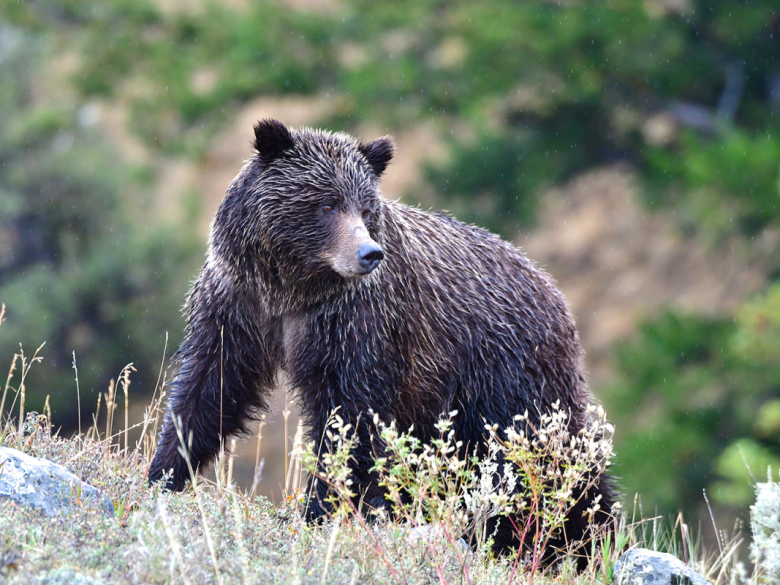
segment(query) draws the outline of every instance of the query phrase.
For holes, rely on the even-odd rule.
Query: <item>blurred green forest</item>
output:
[[[36,404],[50,393],[61,422],[74,421],[75,385],[70,356],[76,351],[82,392],[92,398],[130,360],[138,370],[138,392],[152,393],[167,332],[175,349],[183,325],[179,312],[190,277],[197,271],[205,245],[189,228],[199,210],[192,201],[179,219],[154,216],[148,194],[158,169],[152,164],[130,160],[89,120],[92,101],[117,102],[128,110],[131,134],[157,160],[180,158],[203,161],[213,139],[243,105],[259,97],[324,96],[333,106],[321,126],[354,131],[366,125],[397,133],[433,120],[440,129],[448,156],[424,169],[424,182],[405,193],[406,201],[420,200],[426,188],[462,220],[478,223],[511,239],[534,225],[543,193],[590,169],[621,162],[635,172],[646,209],[673,211],[683,232],[704,234],[713,245],[733,238],[750,250],[765,234],[780,231],[780,8],[775,0],[575,0],[389,1],[295,2],[174,2],[134,0],[2,0],[0,7],[0,300],[8,306],[7,321],[0,330],[0,355],[10,358],[22,342],[27,353],[46,340],[45,365],[29,385]],[[616,378],[596,391],[617,427],[616,470],[628,500],[640,492],[645,510],[698,516],[703,506],[702,489],[721,512],[744,516],[752,497],[752,480],[765,477],[767,466],[780,467],[780,255],[766,255],[766,288],[734,312],[707,316],[671,310],[647,317],[632,338],[613,347]]]

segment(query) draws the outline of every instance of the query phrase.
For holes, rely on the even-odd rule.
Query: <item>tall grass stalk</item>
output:
[[[116,384],[114,379],[110,379],[108,390],[106,394],[106,409],[105,438],[107,439],[112,436],[113,418],[116,407],[115,397],[116,391]]]
[[[78,433],[80,437],[82,434],[81,410],[80,401],[80,390],[78,373],[75,350],[72,353],[72,367],[75,373],[75,377],[77,396],[77,405],[78,427]]]
[[[2,426],[2,434],[0,434],[0,443],[5,435],[6,426],[4,423],[3,419],[5,408],[7,394],[17,366],[18,354],[15,354],[12,361],[4,388],[2,398],[0,401],[0,426]],[[10,420],[10,413],[9,418]]]
[[[332,528],[325,560],[325,563],[322,575],[321,584],[324,585],[327,583],[327,576],[332,557],[335,544],[338,537],[340,527],[343,517],[337,517]]]
[[[233,483],[233,472],[234,468],[235,452],[237,441],[235,437],[230,438],[230,445],[228,457],[227,479],[226,486],[228,491],[234,491],[235,487]]]
[[[44,415],[49,423],[50,425],[52,420],[51,412],[50,399],[50,395],[48,394],[47,393],[46,397],[43,410]]]
[[[163,498],[157,498],[157,506],[158,512],[163,524],[170,545],[176,560],[182,580],[186,585],[190,585],[191,582],[186,575],[184,559],[177,540],[171,528],[171,524],[164,503]]]
[[[154,444],[154,437],[156,437],[157,423],[159,416],[159,408],[161,404],[162,396],[158,402],[157,397],[158,388],[163,395],[164,379],[163,374],[168,342],[168,333],[166,332],[164,347],[161,361],[160,368],[151,399],[145,410],[143,425],[140,438],[136,445],[136,451],[138,451],[142,443],[147,440],[146,431],[150,421],[153,421],[153,430],[152,435],[149,439],[151,442],[150,449]],[[159,384],[163,379],[163,385]]]
[[[250,579],[248,570],[249,564],[249,556],[244,537],[244,524],[241,518],[241,514],[239,508],[239,498],[232,495],[230,507],[235,525],[235,534],[239,556],[242,575],[244,583],[249,583]]]
[[[293,443],[293,448],[290,455],[290,462],[287,474],[285,480],[285,493],[288,498],[295,497],[300,493],[302,488],[301,481],[303,476],[303,472],[301,459],[304,451],[303,436],[303,421],[299,419]]]
[[[258,423],[257,438],[255,460],[253,482],[250,491],[250,500],[254,500],[255,498],[257,487],[261,478],[262,469],[261,458],[261,448],[263,435],[262,434],[266,418],[264,413]]]
[[[19,399],[19,414],[17,438],[18,442],[18,446],[21,450],[21,441],[23,433],[23,428],[25,416],[26,382],[27,377],[33,365],[43,360],[43,356],[38,355],[45,345],[45,341],[35,351],[31,359],[27,359],[21,344],[18,355],[18,359],[21,366],[20,371],[20,381],[15,393],[14,399],[9,410],[13,411],[17,399]],[[9,380],[6,386],[6,391],[9,386],[11,378],[11,373],[9,375]],[[13,365],[17,362],[14,360],[11,372],[13,372]],[[5,402],[5,390],[4,392],[3,403]],[[0,409],[1,414],[3,409]]]
[[[190,476],[196,504],[200,513],[203,524],[203,528],[207,543],[211,556],[215,577],[220,585],[222,585],[223,581],[219,571],[216,552],[207,517],[203,506],[197,474],[193,468],[189,454],[191,446],[192,437],[191,433],[185,441],[181,424],[181,419],[173,418],[175,428],[180,442],[179,452],[185,460]]]
[[[289,436],[288,421],[290,413],[287,386],[286,384],[284,385],[285,399],[284,407],[282,412],[284,423],[284,477],[287,478],[289,471],[289,455],[288,451],[289,445]]]
[[[92,416],[93,420],[93,425],[90,430],[95,437],[95,441],[99,442],[101,441],[98,424],[99,416],[101,408],[102,393],[98,392],[96,409]],[[88,430],[88,437],[90,436]]]
[[[125,402],[124,405],[124,449],[126,453],[128,449],[129,413],[129,397],[130,375],[130,371],[136,371],[131,364],[127,364],[120,374],[120,380],[124,395]]]

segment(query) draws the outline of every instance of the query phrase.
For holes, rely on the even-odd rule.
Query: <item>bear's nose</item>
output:
[[[380,246],[372,241],[361,245],[357,253],[359,264],[368,274],[376,268],[384,257],[384,253]]]

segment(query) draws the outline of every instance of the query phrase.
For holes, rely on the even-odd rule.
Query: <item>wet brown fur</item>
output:
[[[361,499],[370,506],[386,506],[383,492],[371,471],[373,457],[383,453],[368,412],[376,412],[385,423],[395,419],[402,430],[413,424],[417,435],[425,439],[434,435],[434,424],[442,414],[457,409],[454,428],[463,445],[482,446],[485,423],[508,427],[514,415],[528,411],[534,423],[556,401],[571,411],[573,432],[585,425],[585,405],[593,400],[585,378],[582,352],[572,317],[553,280],[512,245],[482,229],[380,197],[378,182],[394,151],[389,137],[364,144],[347,135],[302,129],[295,132],[270,119],[256,126],[256,153],[231,184],[212,225],[207,261],[188,297],[186,337],[175,358],[177,370],[168,412],[149,474],[152,482],[173,469],[168,487],[181,490],[188,478],[172,419],[179,416],[185,436],[192,435],[191,457],[196,468],[214,459],[223,438],[246,431],[248,421],[266,408],[278,371],[283,369],[298,395],[313,440],[324,441],[324,424],[334,407],[357,428],[359,444],[353,458],[353,474]],[[600,493],[604,510],[614,501],[609,478],[604,477],[571,513],[566,530],[569,540],[581,539],[588,529],[581,514]],[[382,247],[386,257],[369,275],[350,275],[356,248],[368,238]],[[325,488],[320,482],[308,507],[312,519],[326,513]],[[518,544],[509,523],[499,524],[495,542],[500,550]]]

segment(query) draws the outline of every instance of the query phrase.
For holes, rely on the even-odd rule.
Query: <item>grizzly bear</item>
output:
[[[427,439],[437,435],[434,425],[443,414],[456,410],[453,429],[464,447],[484,445],[486,424],[511,427],[514,415],[527,411],[533,424],[557,401],[571,412],[572,431],[577,432],[587,421],[586,405],[593,400],[584,373],[583,356],[572,316],[553,280],[515,247],[483,229],[380,197],[379,180],[395,152],[389,136],[365,144],[346,134],[307,129],[291,130],[276,120],[263,120],[255,126],[254,154],[231,183],[212,223],[205,265],[188,295],[186,336],[173,361],[177,370],[157,450],[147,476],[157,482],[168,472],[166,488],[181,491],[189,477],[173,418],[179,419],[194,470],[213,460],[225,438],[246,431],[248,422],[266,407],[280,370],[297,393],[312,440],[327,442],[324,425],[333,409],[354,426],[358,442],[352,461],[353,480],[362,503],[378,509],[388,504],[372,470],[373,458],[383,454],[371,413]],[[565,527],[567,540],[578,540],[586,534],[585,509],[601,494],[601,510],[609,510],[614,498],[609,477],[604,476],[571,512]],[[327,512],[325,484],[317,482],[308,506],[309,519]],[[516,544],[510,522],[498,525],[494,542],[500,550]]]

